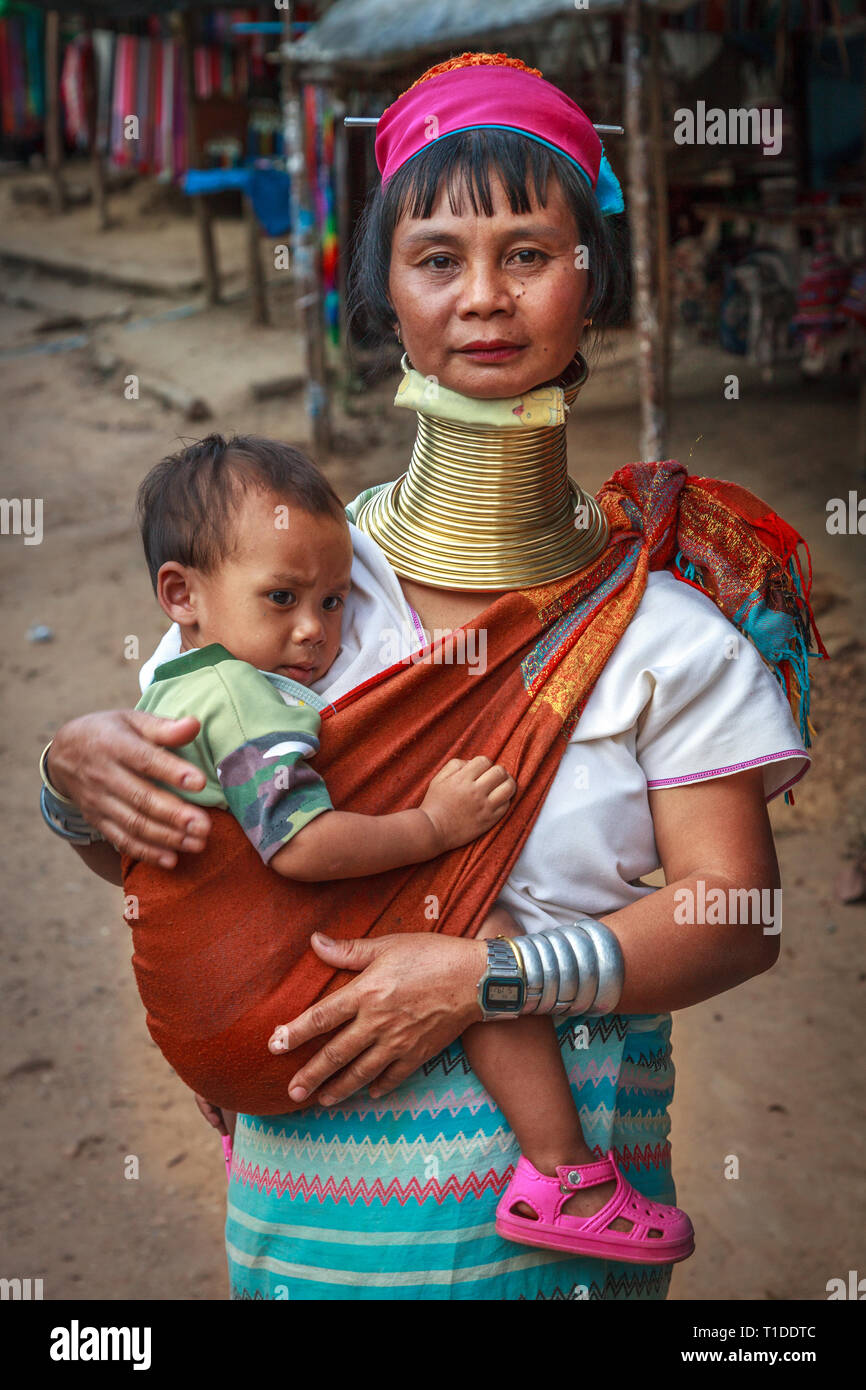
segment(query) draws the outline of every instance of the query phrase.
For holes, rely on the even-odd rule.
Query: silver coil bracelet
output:
[[[522,966],[526,984],[526,995],[522,1014],[550,1014],[556,1017],[571,1015],[598,1016],[614,1012],[621,996],[624,982],[624,963],[620,944],[615,934],[604,924],[593,919],[584,918],[566,927],[552,928],[508,939]]]

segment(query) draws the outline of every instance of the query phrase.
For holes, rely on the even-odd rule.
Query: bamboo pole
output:
[[[307,404],[313,445],[319,461],[331,448],[330,410],[324,346],[323,303],[320,259],[314,212],[307,174],[300,87],[288,62],[282,61],[281,86],[287,167],[291,178],[293,221],[292,235],[293,261],[298,296],[297,304],[304,327],[308,384]],[[284,57],[291,44],[294,5],[289,0],[282,12]]]
[[[50,182],[53,212],[60,213],[66,209],[66,196],[62,173],[62,163],[63,149],[60,120],[60,15],[58,10],[52,9],[45,13],[45,156]]]
[[[200,155],[198,140],[192,41],[192,21],[189,11],[184,11],[178,16],[180,25],[182,77],[186,119],[188,165],[192,167]],[[193,200],[201,253],[206,302],[212,306],[220,303],[220,285],[211,211],[206,195],[197,195]]]
[[[628,185],[634,283],[635,318],[638,352],[638,376],[640,396],[640,412],[639,457],[643,462],[663,459],[665,427],[658,356],[659,323],[652,284],[650,182],[643,95],[644,62],[642,49],[643,29],[640,0],[627,0],[624,29],[625,123],[628,141]]]

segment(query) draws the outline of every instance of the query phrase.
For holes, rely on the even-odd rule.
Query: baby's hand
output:
[[[451,759],[432,779],[420,808],[427,814],[440,838],[442,852],[465,844],[488,831],[504,815],[517,788],[515,780],[499,765],[494,765],[488,757],[480,755],[470,760]]]

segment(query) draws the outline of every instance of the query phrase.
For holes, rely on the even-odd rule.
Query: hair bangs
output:
[[[549,151],[543,145],[525,138],[514,140],[511,132],[494,129],[472,129],[435,143],[424,154],[409,161],[394,177],[394,226],[406,212],[412,218],[429,219],[444,185],[452,214],[464,216],[466,196],[475,215],[492,216],[494,210],[490,173],[498,174],[513,214],[528,213],[532,206],[529,185],[531,179],[536,204],[545,206],[549,179],[554,170]]]

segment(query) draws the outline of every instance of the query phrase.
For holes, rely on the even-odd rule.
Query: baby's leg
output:
[[[462,1041],[470,1063],[509,1122],[524,1156],[543,1174],[554,1177],[556,1166],[584,1164],[599,1161],[586,1144],[562,1059],[554,1026],[549,1017],[527,1017],[518,1019],[478,1023],[465,1030]],[[565,1210],[577,1217],[588,1217],[607,1203],[616,1188],[613,1181],[579,1191],[565,1203]],[[498,936],[516,937],[521,934],[512,916],[501,907],[493,908],[476,936],[485,940]],[[628,1231],[632,1223],[617,1218],[612,1228]],[[521,1202],[517,1209],[529,1218],[535,1214]]]

